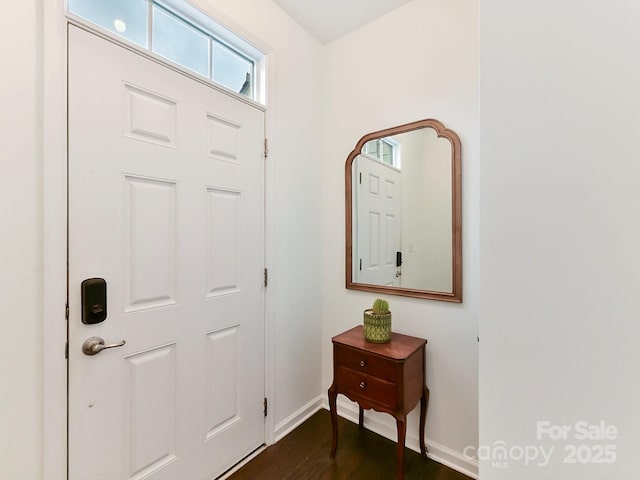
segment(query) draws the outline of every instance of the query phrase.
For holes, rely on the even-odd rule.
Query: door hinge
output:
[[[264,158],[267,158],[268,156],[268,140],[266,137],[264,140]]]
[[[68,346],[68,342],[65,342],[65,359],[68,359],[68,355],[69,351]]]
[[[69,318],[69,305],[67,304],[65,304],[65,318],[68,322]]]
[[[268,401],[266,397],[264,399],[263,407],[264,417],[267,417],[268,409]]]
[[[263,283],[264,287],[267,287],[268,285],[268,269],[266,268],[264,268],[263,277]]]
[[[359,175],[359,184],[362,184],[362,172],[360,172]]]
[[[359,270],[362,271],[362,259],[359,259]]]

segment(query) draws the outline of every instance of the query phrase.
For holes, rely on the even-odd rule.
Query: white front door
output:
[[[356,165],[354,182],[356,205],[353,225],[356,251],[353,268],[355,282],[367,284],[390,286],[401,286],[401,270],[396,261],[397,252],[401,251],[401,235],[402,191],[401,172],[395,168],[365,155],[359,155],[355,160]]]
[[[158,63],[76,27],[69,26],[69,171],[69,479],[209,479],[215,477],[264,443],[264,294],[261,275],[264,267],[264,112]],[[107,320],[94,324],[82,324],[81,283],[88,278],[104,278],[107,290]],[[98,336],[108,344],[127,343],[90,356],[82,352],[83,341]],[[90,299],[88,307],[100,315]]]

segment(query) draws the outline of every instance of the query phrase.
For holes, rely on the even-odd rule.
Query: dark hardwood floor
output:
[[[339,417],[339,434],[337,454],[334,461],[329,457],[331,440],[331,429],[329,411],[321,410],[276,444],[269,447],[246,465],[231,476],[230,480],[395,480],[396,468],[396,443],[365,429],[359,429],[357,425]],[[431,460],[421,458],[419,454],[407,448],[405,455],[405,480],[471,480],[469,477]]]

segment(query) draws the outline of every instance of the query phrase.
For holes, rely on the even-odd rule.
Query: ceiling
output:
[[[413,0],[274,0],[282,9],[317,39],[322,43],[328,43],[347,34],[397,8]]]

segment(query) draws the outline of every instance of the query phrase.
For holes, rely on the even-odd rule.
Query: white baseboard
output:
[[[326,395],[319,395],[275,426],[275,442],[277,442],[288,434],[300,425],[318,411],[323,408],[323,400]]]
[[[426,445],[429,452],[428,457],[433,460],[449,467],[474,479],[478,479],[478,462],[466,457],[460,452],[456,451],[436,442],[426,439]],[[396,422],[386,422],[370,415],[365,415],[364,425],[368,429],[378,434],[395,442],[397,438]],[[341,398],[337,401],[339,415],[344,418],[354,423],[358,423],[359,410],[357,404]],[[418,435],[407,431],[406,442],[406,447],[420,453]],[[326,397],[321,395],[322,407],[328,410],[329,408],[328,401]]]

